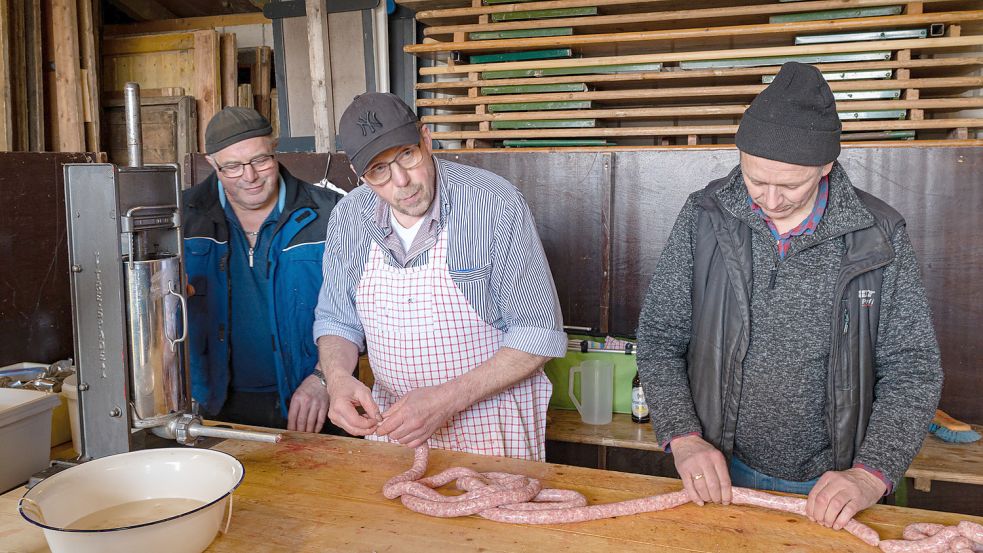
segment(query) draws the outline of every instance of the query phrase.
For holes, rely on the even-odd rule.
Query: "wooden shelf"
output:
[[[678,0],[587,0],[496,3],[488,5],[474,1],[457,3],[402,2],[428,8],[417,13],[417,20],[434,25],[425,29],[422,43],[405,47],[405,52],[438,61],[421,67],[417,102],[425,122],[440,126],[434,136],[466,148],[501,145],[500,140],[535,139],[556,141],[577,138],[605,141],[613,146],[699,145],[703,142],[730,141],[746,105],[766,86],[763,78],[773,76],[788,59],[814,64],[825,73],[887,70],[884,74],[853,80],[828,76],[848,132],[866,132],[847,140],[914,139],[969,139],[969,130],[979,128],[979,118],[969,111],[983,108],[980,99],[966,94],[983,87],[983,77],[973,74],[983,63],[983,9],[978,4],[937,0],[902,2],[883,0],[807,0],[798,2],[714,0],[696,5]],[[501,14],[560,8],[597,8],[586,15],[496,21]],[[917,29],[928,38],[882,39],[879,32]],[[840,42],[794,45],[801,36],[835,36]],[[538,50],[558,52],[569,49],[570,55],[539,59]],[[471,33],[518,33],[534,36],[476,37]],[[557,128],[564,119],[567,125],[588,125],[577,130]]]

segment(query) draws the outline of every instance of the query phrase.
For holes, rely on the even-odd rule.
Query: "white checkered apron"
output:
[[[450,275],[447,263],[447,229],[438,236],[427,265],[407,268],[394,267],[385,262],[381,247],[373,241],[365,268],[356,291],[357,310],[365,332],[369,358],[375,379],[372,395],[382,412],[389,409],[401,396],[416,388],[439,385],[472,370],[488,359],[501,347],[504,333],[487,323],[477,314]],[[540,369],[536,374],[492,397],[477,403],[453,417],[429,439],[429,447],[544,461],[546,413],[552,385]],[[386,437],[368,436],[369,439],[391,441]]]

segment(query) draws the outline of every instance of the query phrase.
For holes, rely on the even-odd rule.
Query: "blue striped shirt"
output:
[[[398,239],[392,240],[387,207],[380,209],[381,199],[367,186],[361,186],[342,199],[333,210],[328,224],[323,265],[324,280],[315,314],[313,333],[315,341],[322,335],[340,336],[364,348],[364,331],[356,310],[356,290],[366,263],[372,240],[379,244],[389,265],[399,267],[414,267],[426,264],[437,236],[446,227],[448,234],[447,260],[451,276],[478,315],[489,324],[505,332],[503,346],[542,356],[561,357],[565,354],[567,337],[562,330],[562,319],[556,290],[531,213],[520,192],[504,178],[482,169],[435,158],[437,192],[434,201],[439,203],[435,225],[427,220],[406,256]]]

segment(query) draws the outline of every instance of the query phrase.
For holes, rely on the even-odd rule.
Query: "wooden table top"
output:
[[[649,424],[640,424],[632,422],[630,415],[615,413],[611,423],[606,425],[591,425],[583,423],[577,411],[550,409],[548,413],[547,440],[654,451],[662,451]],[[944,442],[930,433],[925,439],[922,448],[904,476],[919,479],[983,485],[983,439],[969,444]],[[983,434],[983,426],[972,426],[976,432]]]
[[[379,491],[386,480],[411,466],[412,451],[401,446],[354,439],[288,432],[280,444],[224,441],[214,448],[234,455],[245,465],[245,480],[235,494],[234,511],[229,534],[216,538],[208,552],[304,552],[341,551],[392,552],[525,551],[545,548],[551,552],[648,550],[693,552],[793,550],[802,551],[878,552],[846,532],[828,530],[799,516],[750,507],[709,505],[702,507],[687,505],[668,511],[583,523],[549,526],[506,525],[475,517],[439,519],[413,513],[396,500],[386,500]],[[580,490],[593,505],[679,490],[679,480],[444,451],[434,451],[428,474],[456,465],[483,471],[507,471],[539,478],[550,487]],[[16,510],[16,499],[24,493],[23,487],[0,497],[0,552],[35,553],[48,551],[40,531],[22,520]],[[983,523],[983,518],[877,505],[857,517],[877,530],[882,538],[897,538],[906,524],[919,521],[952,524],[964,519]]]

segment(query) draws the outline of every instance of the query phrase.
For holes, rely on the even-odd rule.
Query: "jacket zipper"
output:
[[[837,459],[838,443],[835,421],[837,406],[835,393],[837,382],[835,370],[830,370],[829,378],[832,391],[829,395],[829,400],[832,405],[829,412],[830,436],[830,442],[835,465]],[[857,271],[844,280],[842,287],[837,289],[834,297],[842,298],[852,281],[864,274],[886,266],[894,259],[886,262],[879,262]],[[841,300],[841,307],[844,311],[843,316],[843,326],[841,338],[835,340],[831,354],[831,360],[838,358],[843,346],[843,337],[849,333],[849,297],[845,306]],[[834,368],[830,363],[830,369]]]
[[[249,267],[252,268],[254,267],[254,247],[250,247],[248,250],[248,255]]]

